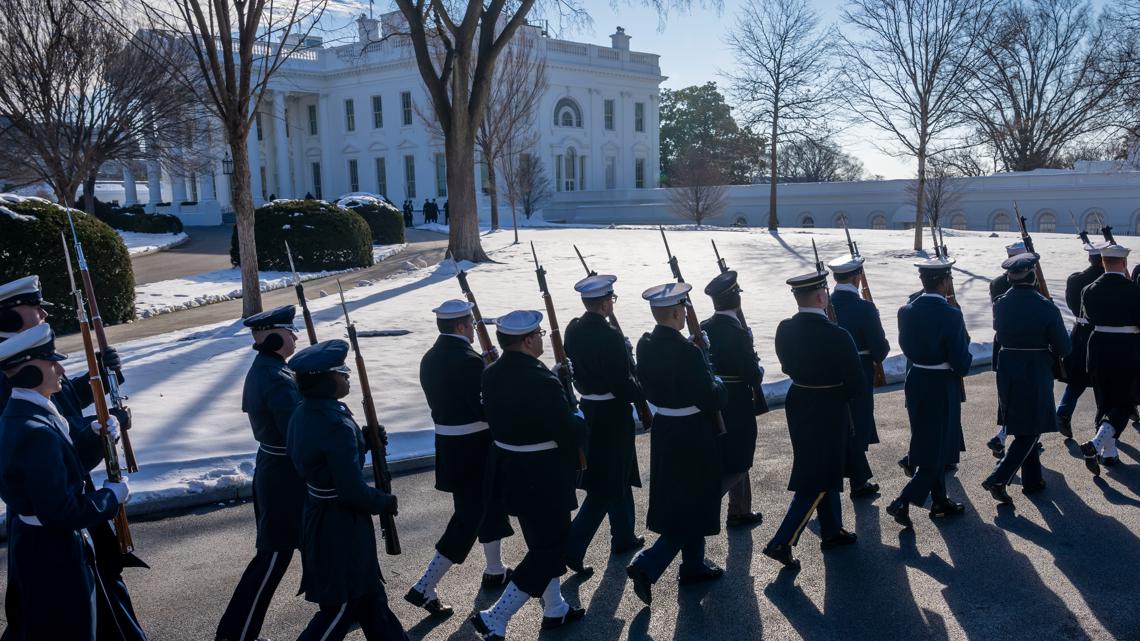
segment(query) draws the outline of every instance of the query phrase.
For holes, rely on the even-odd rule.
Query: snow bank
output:
[[[134,257],[166,250],[183,244],[189,240],[189,236],[182,232],[175,234],[169,233],[163,234],[130,232],[120,230],[116,230],[126,245],[130,255]]]
[[[242,297],[240,269],[233,268],[206,272],[190,276],[136,286],[136,315],[140,318],[147,318],[158,315]],[[291,286],[293,282],[292,272],[263,271],[259,273],[260,290],[264,292]],[[375,262],[380,262],[404,250],[407,244],[373,246],[373,257]],[[355,270],[300,272],[301,281],[306,281],[333,275],[350,272]]]

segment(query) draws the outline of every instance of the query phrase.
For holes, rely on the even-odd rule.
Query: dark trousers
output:
[[[519,589],[533,597],[540,597],[552,578],[561,576],[566,570],[564,563],[570,530],[570,512],[536,506],[535,511],[517,515],[518,521],[528,550],[516,567],[511,579]]]
[[[680,573],[683,577],[688,572],[703,571],[705,546],[705,537],[698,535],[686,537],[666,534],[662,534],[650,547],[645,550],[634,560],[633,565],[645,573],[651,582],[656,582],[679,553],[682,558]]]
[[[259,638],[267,610],[277,588],[289,566],[294,554],[294,550],[282,551],[258,550],[244,572],[218,625],[215,638],[219,641],[253,641]]]
[[[769,544],[772,545],[779,544],[796,546],[803,531],[810,520],[814,511],[819,519],[821,538],[825,539],[838,534],[842,526],[842,511],[839,492],[822,492],[796,491],[794,495],[785,517]]]
[[[462,564],[470,552],[476,540],[484,544],[510,536],[513,532],[507,515],[500,502],[488,502],[481,486],[476,483],[452,492],[454,511],[443,533],[436,546],[436,550],[454,564]]]
[[[850,483],[851,489],[863,486],[872,478],[873,474],[866,456],[866,452],[860,447],[856,447],[852,446],[847,449],[846,461],[847,475],[850,479]]]
[[[635,512],[632,488],[627,484],[622,494],[615,496],[602,496],[588,492],[571,524],[566,556],[570,560],[581,562],[589,545],[605,517],[609,518],[612,548],[630,544],[634,538]]]
[[[1004,455],[986,480],[987,483],[1008,484],[1017,470],[1021,469],[1021,480],[1023,486],[1031,486],[1039,484],[1042,480],[1042,470],[1039,454],[1039,450],[1036,446],[1040,438],[1039,435],[1020,435],[1014,437],[1013,441],[1006,449]]]
[[[904,487],[901,493],[900,497],[917,506],[923,506],[928,496],[937,501],[947,500],[945,477],[945,464],[940,463],[935,465],[921,465],[917,467],[914,475]]]
[[[752,513],[752,501],[750,477],[748,471],[722,476],[722,494],[728,494],[728,516],[741,515],[748,515]]]
[[[1080,397],[1086,390],[1088,386],[1068,384],[1065,388],[1060,402],[1057,408],[1057,416],[1063,416],[1070,417],[1074,414],[1077,403]]]
[[[321,604],[318,612],[298,638],[298,641],[341,641],[348,633],[351,626],[358,623],[367,641],[408,641],[409,639],[401,624],[389,607],[386,595],[382,587],[378,591],[347,603],[337,604]]]

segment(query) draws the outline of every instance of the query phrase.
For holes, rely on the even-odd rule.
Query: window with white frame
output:
[[[263,134],[261,113],[257,112],[255,115],[255,120],[256,138],[259,142],[263,140]]]
[[[313,194],[316,199],[322,199],[323,194],[322,191],[322,184],[321,167],[320,163],[316,162],[311,163],[311,169],[313,185]]]
[[[402,122],[403,126],[409,126],[413,124],[413,110],[412,95],[410,91],[401,92]]]
[[[289,112],[288,108],[283,110],[284,124],[286,138],[289,138],[291,134],[290,127]]]
[[[1038,231],[1042,233],[1052,233],[1056,232],[1056,216],[1050,212],[1046,212],[1041,214],[1038,220]]]
[[[575,149],[571,147],[567,149],[564,155],[560,156],[561,174],[561,184],[560,191],[576,191],[577,187],[578,161]]]
[[[806,228],[815,228],[815,222],[813,217],[809,215],[802,217],[801,223],[801,227]]]
[[[359,185],[358,161],[355,159],[349,159],[347,162],[348,167],[349,189],[350,192],[356,192],[360,190]]]
[[[887,229],[887,221],[886,216],[879,214],[872,216],[871,223],[871,228],[875,230],[883,230]]]
[[[382,97],[378,95],[371,97],[373,121],[373,129],[379,129],[383,127],[383,110]]]
[[[641,102],[637,102],[634,106],[634,126],[635,132],[645,132],[645,103]]]
[[[1098,211],[1093,211],[1086,216],[1085,223],[1085,230],[1090,234],[1096,235],[1102,233],[1104,226],[1104,217],[1102,213]]]
[[[615,129],[615,101],[612,99],[604,99],[604,126],[605,130],[612,131]]]
[[[616,172],[617,160],[615,156],[606,156],[604,161],[605,187],[606,189],[611,190],[616,188]]]
[[[564,97],[557,101],[554,112],[554,125],[562,127],[568,127],[581,128],[583,125],[581,111],[578,105],[574,100]]]
[[[318,130],[317,105],[307,105],[307,111],[310,135],[314,136],[318,135]]]
[[[447,184],[446,161],[445,153],[436,153],[434,157],[435,169],[436,189],[437,197],[447,197]]]
[[[375,160],[375,165],[377,188],[377,192],[379,195],[387,197],[388,193],[386,170],[386,159],[383,157],[377,157]]]
[[[355,118],[354,99],[346,99],[344,103],[345,115],[345,128],[347,132],[351,132],[355,131]]]
[[[1010,227],[1010,220],[1009,215],[1003,212],[999,212],[993,216],[991,227],[992,231],[1003,232],[1009,231]]]
[[[645,158],[635,158],[634,177],[635,188],[640,189],[644,189],[646,186],[645,169]]]
[[[405,182],[405,196],[408,198],[416,198],[416,192],[415,161],[414,155],[404,155]]]
[[[951,229],[958,231],[963,231],[968,229],[968,224],[966,216],[962,213],[957,213],[951,216],[950,223]]]

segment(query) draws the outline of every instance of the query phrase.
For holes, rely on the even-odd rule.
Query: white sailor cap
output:
[[[49,324],[43,323],[18,333],[0,343],[0,369],[8,369],[35,359],[57,361],[64,361],[68,356],[55,351],[54,335]]]
[[[650,307],[670,307],[681,303],[687,299],[688,295],[693,287],[687,283],[682,283],[673,282],[656,286],[646,289],[642,294],[642,298],[650,303]]]
[[[1103,241],[1093,241],[1083,245],[1084,250],[1091,256],[1099,256],[1104,248],[1110,245],[1110,243]]]
[[[956,262],[953,258],[936,257],[913,263],[920,271],[933,271],[950,270],[952,265]]]
[[[538,329],[544,317],[541,312],[534,310],[515,310],[497,318],[495,324],[497,332],[505,335],[524,336],[533,332]]]
[[[1007,253],[1007,257],[1011,257],[1026,253],[1028,251],[1024,242],[1022,241],[1018,241],[1006,246]]]
[[[865,260],[862,256],[858,257],[842,256],[829,262],[828,266],[833,274],[840,275],[855,272],[862,268]]]
[[[1129,248],[1116,244],[1109,244],[1101,249],[1101,256],[1104,258],[1126,258],[1130,252]]]
[[[43,298],[38,275],[31,275],[0,285],[0,309],[9,308],[21,305],[33,305],[50,306]]]
[[[458,299],[451,299],[444,302],[439,306],[431,310],[439,320],[445,320],[463,318],[471,315],[474,305],[467,301]]]
[[[617,281],[617,276],[603,274],[589,276],[577,282],[574,287],[583,299],[603,298],[613,294],[613,283]]]

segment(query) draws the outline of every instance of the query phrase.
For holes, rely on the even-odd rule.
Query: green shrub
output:
[[[95,216],[115,229],[131,232],[146,233],[182,233],[183,225],[179,217],[169,214],[147,214],[141,204],[137,204],[123,208],[110,205],[95,199]]]
[[[257,248],[259,270],[272,271],[287,271],[289,266],[284,243],[289,242],[298,271],[330,271],[372,266],[371,234],[368,225],[359,214],[324,201],[314,200],[280,200],[265,205],[255,210],[255,237]],[[240,265],[236,225],[231,240],[231,262],[236,266]]]
[[[54,303],[49,322],[60,334],[73,332],[78,329],[59,232],[65,232],[74,267],[77,271],[75,253],[67,214],[62,207],[44,200],[8,196],[0,201],[0,275],[0,283],[34,274],[39,276],[46,300]],[[109,226],[95,217],[73,209],[74,221],[89,267],[102,319],[108,325],[134,319],[134,278],[129,253],[119,235]],[[77,283],[81,277],[76,270]]]
[[[362,216],[370,228],[373,242],[380,245],[401,244],[405,242],[405,231],[403,215],[395,206],[383,199],[374,196],[362,194],[351,194],[342,198],[336,203],[340,206],[351,209]]]

